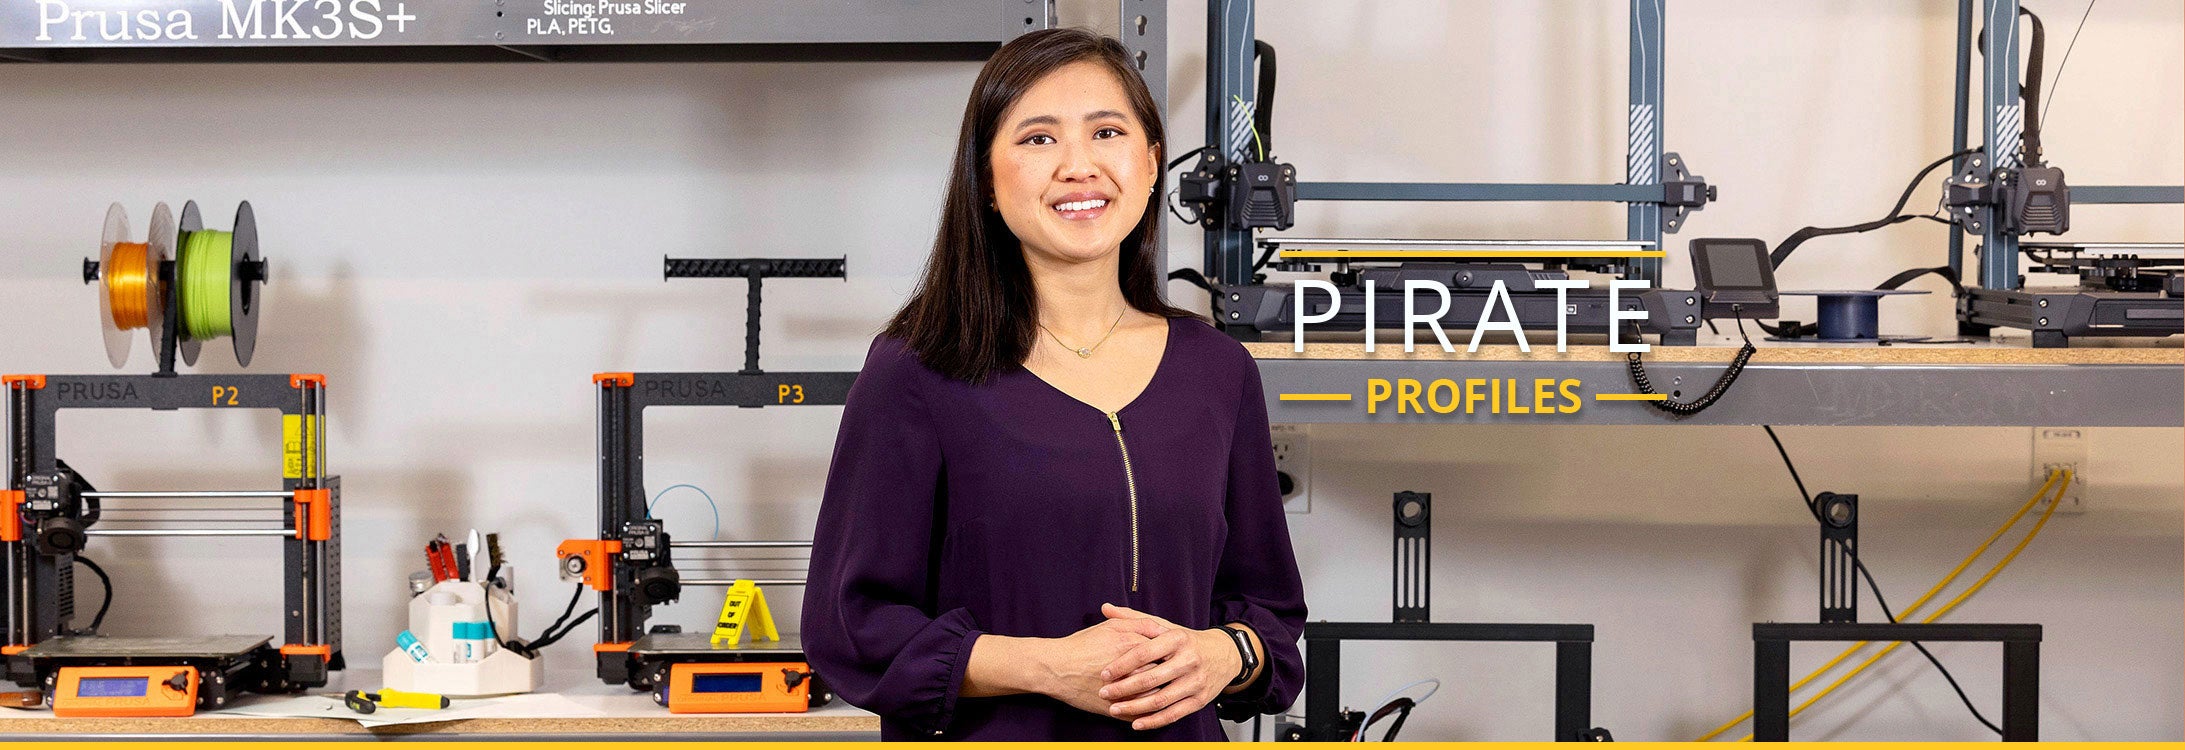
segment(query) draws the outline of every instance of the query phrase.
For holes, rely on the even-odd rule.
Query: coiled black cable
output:
[[[1681,417],[1694,415],[1710,407],[1729,390],[1756,351],[1745,331],[1741,313],[1741,306],[1733,306],[1743,344],[1724,372],[1709,390],[1698,399],[1691,401],[1679,401],[1667,398],[1648,402],[1658,409]],[[1644,368],[1641,352],[1632,352],[1627,357],[1627,368],[1637,390],[1642,394],[1657,395]]]

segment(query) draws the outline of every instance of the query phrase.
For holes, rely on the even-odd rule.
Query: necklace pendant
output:
[[[1075,351],[1082,358],[1089,358],[1092,352],[1091,352],[1090,348],[1081,348]]]

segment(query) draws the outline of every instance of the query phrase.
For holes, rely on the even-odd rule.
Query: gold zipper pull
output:
[[[1116,413],[1106,413],[1106,415],[1116,433],[1121,433],[1122,429],[1119,418]]]

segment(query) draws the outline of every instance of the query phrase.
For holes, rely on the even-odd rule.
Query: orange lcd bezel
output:
[[[193,715],[196,709],[200,674],[195,667],[183,665],[163,666],[115,666],[63,667],[58,671],[52,705],[56,717],[181,717]],[[146,695],[141,697],[85,697],[77,695],[81,679],[140,678],[147,680]],[[187,688],[179,693],[164,683],[179,672],[187,675]]]
[[[671,714],[739,713],[802,713],[809,709],[810,668],[803,662],[705,662],[701,663],[677,663],[670,666],[667,702]],[[747,693],[699,693],[694,690],[695,677],[719,674],[759,674],[760,691]],[[783,672],[786,668],[807,676],[794,687],[788,687]]]

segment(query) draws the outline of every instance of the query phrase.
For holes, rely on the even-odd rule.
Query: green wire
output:
[[[180,296],[181,323],[190,340],[207,340],[233,334],[230,298],[232,276],[232,232],[206,230],[187,233],[180,250],[177,267]]]
[[[1257,146],[1260,161],[1266,161],[1267,158],[1263,142],[1261,141],[1259,133],[1255,124],[1251,129],[1255,145]],[[1245,103],[1239,95],[1232,95],[1232,99],[1241,107],[1246,107]]]

